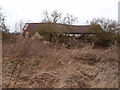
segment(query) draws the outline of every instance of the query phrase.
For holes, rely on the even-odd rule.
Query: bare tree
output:
[[[66,18],[65,16],[63,20],[63,24],[71,25],[76,22],[78,22],[77,19],[79,18],[74,17],[74,16],[67,13],[67,14]]]
[[[72,15],[71,15],[67,13],[67,16],[63,17],[62,18],[62,14],[56,10],[55,10],[49,15],[50,14],[46,11],[45,10],[43,14],[44,16],[44,20],[43,18],[42,22],[47,22],[56,23],[60,23],[64,24],[71,25],[76,22],[77,22],[77,18]]]
[[[14,30],[16,33],[20,33],[22,30],[24,23],[24,22],[21,18],[19,21],[15,23]]]
[[[61,17],[61,13],[60,13],[56,10],[51,13],[51,14],[50,16],[46,10],[45,10],[43,14],[44,14],[44,20],[43,18],[42,22],[47,22],[58,23],[60,21]]]
[[[91,22],[90,20],[90,24],[93,25],[97,25],[97,24],[101,26],[102,29],[108,32],[117,32],[117,28],[116,25],[117,27],[117,22],[113,20],[102,18],[97,18],[99,19],[94,18]]]
[[[45,10],[43,13],[44,19],[43,18],[42,22],[51,22],[50,15],[49,17],[48,11]]]
[[[60,13],[57,11],[53,11],[51,14],[53,24],[54,23],[56,23],[60,21],[61,17],[61,13]]]
[[[15,33],[18,33],[19,31],[18,23],[16,21],[14,28]]]
[[[93,20],[89,22],[91,26],[90,28],[90,32],[91,31],[94,33],[98,33],[100,34],[95,34],[93,38],[94,45],[97,45],[95,46],[99,45],[104,47],[108,46],[107,47],[112,45],[113,43],[114,45],[117,40],[118,42],[118,38],[117,31],[118,33],[117,28],[117,26],[116,28],[117,24],[116,21],[108,19],[102,18],[97,18],[99,19],[94,18]]]
[[[22,19],[19,21],[19,31],[21,32],[23,28],[24,22]]]
[[[5,24],[5,17],[2,12],[0,7],[0,31],[3,31],[7,33],[9,32],[9,30]]]

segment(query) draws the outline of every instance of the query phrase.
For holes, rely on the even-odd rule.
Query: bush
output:
[[[10,41],[8,42],[14,42],[12,43],[17,42],[15,41],[19,38],[18,37],[19,34],[10,33],[2,32],[2,36],[1,34],[2,38],[3,41],[8,41],[6,42]]]
[[[95,46],[108,47],[112,44],[115,44],[115,40],[116,42],[118,38],[118,35],[114,32],[110,31],[106,31],[101,28],[100,25],[91,25],[89,32],[92,33],[94,33],[92,42],[93,42]]]
[[[2,32],[2,40],[6,40],[10,39],[10,34],[8,33]]]
[[[117,35],[114,33],[107,32],[105,33],[99,34],[94,36],[93,41],[95,46],[97,46],[108,47],[112,45],[110,44],[115,44],[115,41],[117,41]]]
[[[43,37],[44,40],[49,40],[47,41],[55,42],[59,40],[61,35],[65,33],[66,31],[66,26],[60,25],[62,24],[50,23],[43,23],[45,24],[38,25],[38,26],[35,31],[39,32]]]

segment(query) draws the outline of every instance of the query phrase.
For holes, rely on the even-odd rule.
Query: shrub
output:
[[[16,42],[18,38],[19,34],[11,33],[2,32],[2,39],[4,42],[15,43],[16,43]]]
[[[94,36],[93,41],[96,46],[108,47],[112,44],[115,44],[115,41],[117,41],[117,35],[113,33],[106,32],[106,33],[99,34]]]
[[[8,33],[2,32],[2,40],[10,39],[10,34]]]
[[[115,41],[117,41],[118,35],[116,33],[108,31],[103,30],[99,25],[91,25],[90,30],[90,32],[94,33],[94,34],[93,38],[92,43],[93,41],[95,46],[108,47],[112,44],[115,44]]]
[[[43,37],[44,40],[49,40],[47,41],[55,42],[59,40],[61,35],[65,33],[66,31],[66,26],[60,25],[62,24],[50,23],[44,23],[46,24],[42,24],[37,27],[35,31],[39,32]]]

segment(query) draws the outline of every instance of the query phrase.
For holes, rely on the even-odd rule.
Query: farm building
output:
[[[44,33],[51,32],[61,32],[65,34],[75,34],[73,35],[78,34],[95,34],[101,30],[102,32],[102,28],[98,25],[94,26],[94,27],[90,25],[80,25],[82,26],[72,25],[59,24],[49,23],[25,23],[24,27],[23,28],[23,34],[25,34],[27,32],[31,33],[38,32]],[[95,29],[99,29],[97,30],[95,30]],[[92,29],[93,29],[94,29],[93,31]]]
[[[98,34],[104,31],[102,29],[100,26],[101,25],[83,25],[79,26],[75,25],[69,25],[54,23],[26,23],[23,28],[23,32],[21,33],[25,34],[27,32],[31,34],[31,33],[40,32],[38,33],[43,34],[52,33],[50,32],[60,34],[64,34],[68,36],[74,36],[87,35],[91,35]]]
[[[65,39],[66,38],[67,40],[68,36],[71,41],[72,39],[77,41],[82,40],[87,41],[91,41],[91,39],[92,39],[94,35],[100,34],[106,32],[99,26],[101,25],[80,25],[82,26],[72,25],[61,24],[55,23],[26,23],[23,28],[23,32],[22,32],[25,37],[28,32],[31,38],[32,35],[35,35],[36,31],[37,32],[42,36],[44,37],[44,40],[52,41],[55,40],[51,38],[61,38],[61,40]]]

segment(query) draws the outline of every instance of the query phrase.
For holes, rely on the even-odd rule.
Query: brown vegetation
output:
[[[41,41],[37,39],[27,38],[23,39],[20,39],[15,41],[3,42],[3,87],[6,88],[58,88],[117,88],[118,86],[118,53],[117,51],[118,47],[114,47],[112,46],[107,49],[99,48],[93,49],[89,43],[80,43],[78,44],[83,46],[81,47],[77,47],[68,49],[64,44],[55,42],[54,43],[46,41]]]

